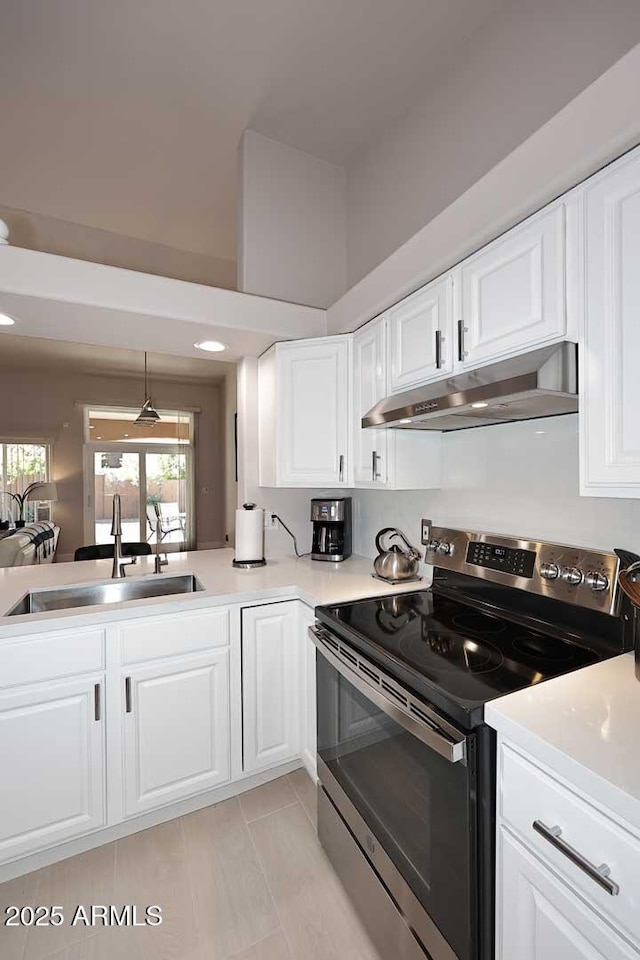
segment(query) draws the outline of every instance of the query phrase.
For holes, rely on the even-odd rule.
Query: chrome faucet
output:
[[[125,574],[122,568],[122,536],[121,513],[121,499],[119,494],[114,494],[113,499],[113,508],[111,534],[114,538],[114,551],[112,571],[112,579],[122,578]]]
[[[162,567],[168,565],[168,559],[167,557],[163,560],[160,555],[160,546],[162,537],[161,522],[158,518],[156,525],[156,537],[154,565],[154,572],[158,574],[162,573]]]

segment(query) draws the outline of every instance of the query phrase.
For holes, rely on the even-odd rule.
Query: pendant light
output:
[[[148,386],[147,353],[145,350],[144,357],[144,402],[141,410],[138,416],[134,422],[136,425],[147,426],[154,426],[161,418],[153,406]]]

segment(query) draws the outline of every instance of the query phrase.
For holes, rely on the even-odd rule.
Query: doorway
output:
[[[114,493],[121,497],[123,541],[155,544],[158,538],[164,552],[192,549],[195,539],[193,448],[191,414],[163,414],[163,434],[172,433],[171,437],[160,436],[133,438],[127,434],[132,428],[130,411],[92,411],[88,412],[87,432],[90,438],[85,445],[85,541],[93,543],[111,543],[111,522]],[[110,442],[104,442],[103,435],[110,437]]]

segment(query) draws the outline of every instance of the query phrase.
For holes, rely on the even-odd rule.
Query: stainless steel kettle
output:
[[[419,565],[421,555],[408,541],[401,531],[394,528],[383,528],[376,536],[375,543],[378,554],[374,561],[374,570],[377,576],[391,582],[409,580],[418,576]],[[406,549],[396,543],[385,549],[381,539],[389,534],[389,539],[398,538]]]

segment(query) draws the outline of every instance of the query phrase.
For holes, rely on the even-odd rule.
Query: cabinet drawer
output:
[[[640,943],[640,918],[638,884],[640,873],[640,840],[628,832],[536,766],[504,745],[501,750],[500,811],[502,817],[520,833],[532,849],[557,872],[561,874],[571,888],[588,899],[619,928],[625,930],[636,943]],[[596,869],[605,863],[610,871],[609,877],[620,889],[612,896],[567,855],[533,827],[534,822],[549,828],[561,828],[560,840],[568,845],[585,861]]]
[[[120,628],[120,663],[127,664],[204,650],[228,644],[230,631],[230,612],[228,607],[219,607],[214,609],[196,611],[168,616],[160,616],[129,623]]]
[[[104,667],[104,631],[100,630],[68,631],[58,633],[18,637],[0,643],[0,689],[4,689],[72,676],[102,671]]]

